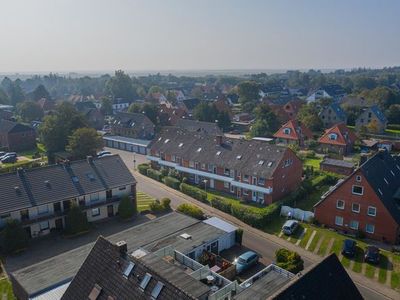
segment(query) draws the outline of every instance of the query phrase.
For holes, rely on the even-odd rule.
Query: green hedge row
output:
[[[162,180],[162,176],[161,172],[158,171],[150,168],[148,169],[147,170],[147,176],[155,180],[160,181]]]
[[[178,179],[171,177],[167,176],[163,178],[163,182],[168,186],[175,189],[179,190],[180,186],[180,181]]]
[[[204,219],[204,214],[202,210],[198,207],[194,205],[186,203],[185,203],[183,204],[182,204],[177,207],[177,211],[178,211],[184,214],[200,220]]]
[[[207,199],[207,194],[206,192],[202,190],[185,183],[181,183],[180,186],[180,191],[191,197],[203,202],[208,202]]]
[[[138,166],[138,170],[140,174],[148,176],[147,175],[147,170],[150,169],[150,165],[148,164],[139,164]]]

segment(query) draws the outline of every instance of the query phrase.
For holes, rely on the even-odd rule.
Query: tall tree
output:
[[[270,136],[279,128],[279,122],[275,114],[271,110],[267,103],[262,103],[256,107],[254,111],[256,118],[255,122],[251,128],[251,136],[259,136],[263,137]]]
[[[113,112],[112,103],[111,99],[107,97],[102,97],[101,100],[101,110],[104,115],[112,115]]]
[[[142,105],[138,103],[135,102],[135,103],[130,104],[129,108],[128,106],[128,112],[131,113],[141,113],[142,111]]]
[[[39,84],[35,89],[32,94],[32,97],[34,101],[37,101],[43,98],[48,99],[46,100],[51,100],[50,94],[49,93],[43,84]]]
[[[121,98],[125,100],[132,100],[137,97],[137,94],[135,89],[131,78],[121,70],[117,70],[116,72],[115,70],[115,75],[107,81],[106,86],[107,90],[114,99],[117,98]]]
[[[17,107],[17,111],[19,115],[24,122],[30,122],[36,120],[40,120],[43,116],[44,114],[42,109],[36,102],[30,101],[25,101],[23,102],[18,104]]]
[[[22,89],[18,83],[14,82],[15,83],[12,83],[8,89],[8,94],[10,98],[10,101],[11,105],[15,106],[19,103],[25,100],[25,95]]]
[[[260,85],[257,82],[253,81],[245,81],[240,83],[239,83],[237,88],[238,88],[239,101],[242,106],[242,110],[246,112],[252,112],[253,110],[256,106],[260,97],[259,94],[260,89]]]
[[[155,124],[158,124],[158,109],[156,105],[148,103],[145,103],[142,108],[143,109],[143,113]]]
[[[391,124],[400,124],[400,104],[392,104],[388,109],[386,113],[388,121]]]
[[[10,104],[10,100],[7,94],[4,90],[0,88],[0,104],[4,104],[6,105]]]
[[[96,130],[92,128],[79,128],[74,131],[68,140],[68,144],[67,148],[72,154],[76,158],[84,158],[88,156],[94,156],[97,152],[99,150],[103,147],[103,142],[102,137],[98,134]]]
[[[322,121],[320,119],[318,115],[318,110],[315,104],[308,104],[302,106],[297,116],[298,120],[305,126],[309,128],[314,131],[321,131],[323,127]]]

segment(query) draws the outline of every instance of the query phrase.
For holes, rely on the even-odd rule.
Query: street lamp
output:
[[[134,152],[133,157],[134,170],[136,170],[136,157]]]
[[[205,187],[205,192],[207,192],[207,186],[208,180],[206,179],[203,180]]]

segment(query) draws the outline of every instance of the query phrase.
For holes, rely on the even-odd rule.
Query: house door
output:
[[[218,247],[219,243],[220,242],[216,241],[212,243],[211,246],[211,252],[215,254],[218,254],[219,250],[218,252]]]
[[[107,208],[108,217],[113,217],[114,215],[114,210],[113,205],[108,205]]]
[[[214,189],[215,185],[214,187],[214,179],[210,179],[210,188],[213,189]]]
[[[29,226],[24,228],[27,233],[27,234],[30,239],[32,237],[31,232],[31,227]]]
[[[61,231],[63,228],[63,219],[61,218],[59,218],[55,220],[55,224],[56,230]]]
[[[258,192],[254,191],[252,193],[252,201],[255,201],[256,203],[257,199],[257,193]]]

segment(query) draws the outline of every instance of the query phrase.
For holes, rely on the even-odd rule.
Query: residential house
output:
[[[330,128],[325,130],[324,134],[318,139],[319,145],[319,151],[325,153],[332,152],[341,155],[345,155],[349,154],[352,150],[357,137],[344,123],[339,123],[341,124],[337,124]]]
[[[290,145],[292,144],[301,146],[305,146],[305,141],[310,140],[314,137],[310,129],[294,120],[289,120],[288,122],[281,126],[281,128],[273,135],[276,140],[276,144]]]
[[[96,159],[91,157],[84,160],[70,162],[25,170],[20,168],[15,172],[0,175],[0,192],[2,196],[0,202],[0,219],[3,226],[8,218],[20,221],[30,237],[37,237],[47,234],[52,230],[62,230],[65,226],[65,216],[73,204],[79,205],[86,213],[89,222],[95,221],[116,215],[119,202],[122,196],[130,196],[136,206],[136,182],[129,170],[118,155],[114,155]]]
[[[0,121],[1,119],[10,120],[10,122],[13,118],[13,112],[8,110],[4,110],[0,109]]]
[[[224,112],[228,113],[229,117],[232,118],[233,114],[231,107],[231,104],[228,99],[224,95],[220,95],[217,100],[213,102],[216,108],[219,112]]]
[[[92,127],[96,129],[97,130],[102,130],[105,124],[105,117],[103,113],[100,109],[96,108],[88,108],[83,111],[83,113],[90,127]]]
[[[55,107],[55,102],[51,100],[49,100],[45,98],[42,98],[37,101],[37,104],[40,106],[44,113],[46,115],[50,113],[55,110],[56,106]]]
[[[198,132],[213,135],[222,135],[223,133],[217,123],[199,121],[197,120],[183,119],[179,119],[178,121],[177,119],[176,127],[189,132]]]
[[[159,111],[160,123],[172,126],[175,126],[179,119],[187,117],[186,111],[183,108],[179,107],[175,107],[172,105],[168,103],[164,103],[159,106]]]
[[[194,184],[205,185],[209,188],[225,192],[248,201],[252,201],[267,205],[278,200],[297,189],[301,181],[302,171],[302,164],[300,160],[291,149],[256,140],[230,139],[217,135],[190,132],[175,128],[165,128],[160,135],[150,146],[150,153],[147,157],[155,168],[161,167],[175,169]]]
[[[35,130],[31,127],[23,124],[11,121],[2,119],[0,122],[0,148],[9,151],[17,151],[30,150],[36,148],[36,134]]]
[[[343,107],[360,107],[362,108],[370,106],[367,100],[363,97],[356,97],[346,96],[341,99],[340,104]]]
[[[320,223],[335,229],[354,234],[361,232],[368,238],[391,243],[399,243],[400,239],[400,157],[390,155],[386,150],[381,150],[365,162],[348,177],[341,181],[328,191],[314,207],[315,213],[315,217]]]
[[[185,99],[180,103],[180,107],[190,116],[192,116],[193,112],[193,111],[197,105],[198,105],[202,102],[200,99],[196,98],[191,98],[189,99]]]
[[[344,90],[340,85],[335,84],[331,84],[329,85],[325,85],[315,90],[314,90],[310,93],[309,94],[306,99],[307,102],[314,102],[324,98],[330,98],[334,100],[334,102],[340,102],[341,99],[345,96],[346,96],[346,92]]]
[[[337,173],[337,174],[349,176],[354,170],[354,165],[352,162],[343,160],[339,160],[330,158],[324,158],[320,163],[320,169],[327,172]]]
[[[120,112],[127,110],[131,103],[131,101],[128,101],[124,99],[120,98],[115,98],[112,105],[113,112],[114,114]]]
[[[366,130],[372,133],[384,133],[388,123],[387,119],[382,111],[378,108],[379,107],[375,105],[370,107],[364,108],[362,112],[356,120],[355,128],[358,131]]]
[[[303,100],[299,99],[292,99],[288,101],[284,101],[283,103],[277,103],[276,99],[267,102],[272,110],[280,121],[282,122],[286,122],[289,120],[295,120],[300,109],[305,103]]]
[[[145,115],[140,113],[129,113],[121,112],[116,114],[113,120],[111,125],[112,129],[111,130],[113,135],[133,138],[138,139],[151,140],[154,136],[155,130],[155,126],[151,120]]]
[[[345,112],[340,106],[340,105],[336,103],[333,103],[323,108],[322,109],[319,113],[319,117],[321,120],[325,128],[327,128],[331,127],[336,124],[341,123],[347,124],[347,116]]]

